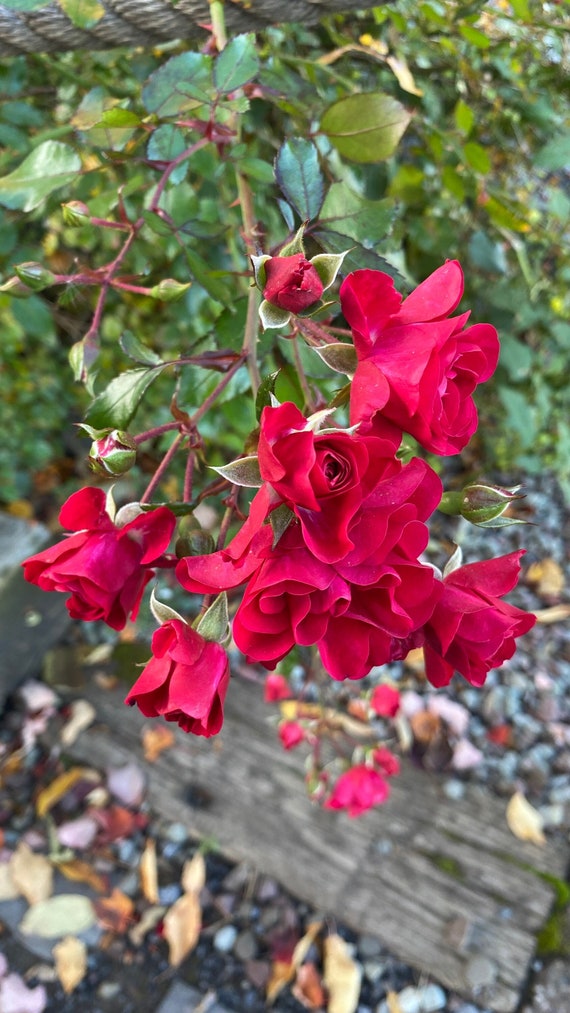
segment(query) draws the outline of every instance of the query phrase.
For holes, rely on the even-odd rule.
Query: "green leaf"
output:
[[[230,302],[231,297],[229,293],[226,285],[220,278],[215,276],[207,262],[193,250],[186,248],[184,252],[191,272],[196,282],[202,286],[214,300],[226,305]]]
[[[255,36],[252,32],[236,36],[230,40],[214,62],[213,76],[214,84],[219,92],[226,93],[233,91],[254,78],[259,68],[259,59],[257,54]]]
[[[142,92],[142,100],[147,111],[163,117],[177,115],[181,110],[194,107],[198,104],[210,101],[211,75],[212,58],[200,53],[186,52],[173,57],[150,76]]]
[[[7,1],[2,5],[9,10],[20,12],[28,12],[40,9],[49,5],[53,0],[5,0]]]
[[[104,6],[97,0],[59,0],[59,4],[63,11],[76,27],[84,30],[93,27],[106,13]]]
[[[343,262],[343,273],[348,274],[349,272],[365,268],[382,271],[390,275],[399,285],[402,289],[407,290],[409,285],[397,269],[391,262],[374,251],[357,244],[347,252]],[[341,253],[346,251],[348,237],[327,229],[319,229],[311,234],[325,250]]]
[[[303,221],[314,219],[319,213],[324,198],[324,179],[320,166],[318,152],[314,142],[300,138],[292,138],[281,145],[275,161],[275,174],[277,182],[287,200],[295,209]]]
[[[122,429],[127,427],[134,416],[139,404],[147,389],[161,372],[161,368],[143,368],[126,371],[111,381],[105,391],[98,395],[88,409],[85,418],[87,423],[97,428],[108,426]]]
[[[538,167],[546,170],[553,171],[564,168],[570,161],[570,132],[554,138],[545,145],[538,153],[535,163]]]
[[[149,366],[154,366],[161,365],[163,361],[160,356],[147,346],[142,343],[132,332],[127,330],[120,336],[119,343],[121,348],[125,355],[137,362]]]
[[[372,201],[358,195],[342,181],[331,185],[323,204],[319,218],[319,225],[347,236],[359,242],[371,242],[375,244],[381,240],[389,229],[395,215],[394,202],[390,199]]]
[[[462,131],[465,135],[469,134],[474,124],[475,119],[475,115],[470,107],[460,98],[455,107],[454,116],[456,125],[458,129]]]
[[[473,142],[467,142],[463,148],[463,153],[466,160],[470,166],[478,173],[485,176],[491,170],[491,160],[487,150],[477,143]]]
[[[337,101],[326,110],[321,120],[320,129],[330,140],[340,154],[350,160],[361,163],[370,163],[385,160],[393,154],[410,121],[411,116],[402,104],[390,96],[379,92],[350,95]]]
[[[271,395],[274,395],[276,382],[279,376],[280,369],[264,377],[258,389],[255,403],[256,417],[259,422],[263,409],[271,404]]]
[[[8,208],[29,211],[35,208],[50,194],[55,190],[70,183],[81,169],[81,161],[78,155],[72,148],[58,141],[50,140],[42,143],[10,174],[0,179],[0,204]]]
[[[149,159],[162,162],[171,162],[184,151],[187,146],[184,135],[180,129],[170,123],[166,123],[159,126],[150,137],[147,147],[147,154]],[[188,168],[188,162],[184,161],[173,169],[168,180],[175,185],[183,180]]]
[[[481,31],[469,25],[460,25],[459,30],[464,39],[480,49],[486,49],[490,47],[491,43],[489,38]]]
[[[259,158],[249,157],[243,157],[237,163],[237,169],[244,175],[259,182],[271,185],[274,181],[274,171],[272,165]]]

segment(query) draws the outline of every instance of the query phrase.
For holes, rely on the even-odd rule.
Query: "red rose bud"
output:
[[[101,438],[94,441],[90,449],[88,463],[91,470],[101,475],[119,476],[128,472],[135,462],[137,446],[134,438],[126,432],[114,429]]]
[[[266,300],[276,306],[291,313],[299,313],[312,305],[320,299],[324,289],[323,284],[316,269],[311,262],[307,260],[303,254],[299,253],[288,257],[273,257],[266,261],[264,265],[266,279],[263,295]]]

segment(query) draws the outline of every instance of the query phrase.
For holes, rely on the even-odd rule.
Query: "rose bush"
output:
[[[477,427],[477,413],[472,396],[477,385],[489,379],[498,363],[499,345],[496,329],[487,323],[464,328],[470,313],[450,317],[463,295],[463,273],[458,261],[448,261],[421,284],[403,301],[390,276],[379,271],[361,270],[349,275],[341,285],[340,297],[343,313],[351,328],[358,362],[351,389],[351,422],[371,422],[378,413],[415,438],[427,450],[442,455],[455,454],[464,448]]]
[[[184,731],[207,737],[218,734],[223,724],[223,706],[230,678],[229,660],[222,646],[206,639],[181,620],[174,619],[164,623],[152,636],[152,657],[126,697],[126,703],[137,706],[146,717],[162,716],[168,721],[176,722]]]
[[[102,620],[117,631],[124,627],[128,617],[135,620],[144,588],[155,572],[151,567],[165,564],[163,556],[170,542],[176,522],[174,515],[164,506],[146,513],[141,513],[123,526],[117,527],[107,512],[105,493],[100,489],[87,487],[73,494],[62,507],[59,517],[62,527],[75,533],[53,546],[27,559],[23,564],[25,579],[45,590],[69,593],[67,608],[72,618],[90,621]]]

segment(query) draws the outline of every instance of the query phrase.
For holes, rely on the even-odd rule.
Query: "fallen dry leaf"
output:
[[[194,893],[198,895],[205,886],[206,876],[206,870],[204,858],[201,851],[197,851],[190,861],[185,862],[183,868],[180,882],[184,893]]]
[[[14,899],[20,896],[19,891],[15,885],[11,874],[10,863],[8,862],[0,862],[0,902]]]
[[[298,969],[295,983],[291,990],[295,998],[306,1008],[310,1010],[317,1010],[325,1007],[326,1001],[326,995],[322,983],[321,975],[313,963],[305,963]]]
[[[175,735],[172,729],[163,724],[159,724],[152,726],[146,726],[142,732],[142,741],[145,761],[154,763],[163,751],[172,747],[175,742]]]
[[[97,919],[102,928],[118,934],[125,933],[129,927],[133,918],[134,904],[131,898],[115,887],[109,897],[97,898],[93,903]]]
[[[44,901],[40,901],[29,908],[19,926],[20,931],[25,934],[38,935],[44,938],[55,938],[62,937],[68,934],[77,934],[90,928],[95,922],[95,913],[92,903],[87,897],[77,894],[65,894],[52,897]]]
[[[67,880],[86,883],[99,893],[105,893],[109,887],[108,878],[96,872],[88,862],[78,859],[72,859],[71,861],[58,863],[57,867]]]
[[[564,620],[570,617],[570,604],[565,604],[561,603],[544,609],[536,610],[534,613],[538,623],[545,624],[549,624]]]
[[[525,577],[529,583],[536,585],[536,590],[539,596],[545,599],[558,599],[564,587],[565,582],[563,570],[559,564],[551,556],[532,564],[528,569]]]
[[[196,893],[192,892],[182,895],[165,914],[163,925],[163,935],[169,946],[169,962],[172,967],[178,967],[182,962],[196,946],[200,935],[202,920],[200,902]]]
[[[90,809],[88,814],[94,818],[99,825],[98,843],[105,844],[130,836],[139,829],[143,829],[148,824],[148,819],[144,813],[134,813],[124,807],[113,805],[105,809]]]
[[[60,734],[60,738],[64,747],[70,747],[76,740],[82,731],[89,727],[95,719],[96,715],[96,711],[93,705],[87,700],[79,699],[72,702],[70,708],[70,718],[63,727]]]
[[[67,995],[71,994],[84,978],[87,968],[87,949],[84,942],[74,936],[67,936],[55,945],[52,951],[55,961],[55,965],[58,977],[64,990]]]
[[[409,721],[412,732],[416,741],[423,746],[427,746],[432,743],[441,732],[441,719],[438,714],[433,713],[427,710],[422,710],[412,715]]]
[[[322,927],[322,921],[316,921],[309,924],[304,935],[293,948],[290,960],[277,959],[273,961],[269,978],[266,989],[266,999],[269,1004],[273,1003],[284,987],[291,981],[302,964],[312,944],[316,938]]]
[[[10,860],[10,872],[13,883],[20,894],[25,897],[29,904],[33,905],[50,897],[53,891],[53,868],[49,860],[43,855],[34,853],[24,841],[20,841]]]
[[[404,667],[412,671],[417,675],[421,675],[425,674],[425,663],[423,647],[419,647],[411,650],[403,661]]]
[[[281,715],[285,720],[291,721],[300,719],[315,720],[322,718],[323,714],[323,708],[317,704],[309,704],[301,701],[293,700],[284,700],[279,703]]]
[[[130,929],[128,934],[131,941],[135,946],[141,946],[143,942],[145,935],[155,927],[162,919],[166,910],[165,905],[159,905],[148,908],[143,912],[139,921]]]
[[[397,993],[389,991],[386,997],[386,1004],[388,1008],[388,1013],[403,1013],[402,1009]]]
[[[546,841],[543,832],[543,819],[536,809],[532,806],[521,792],[517,791],[510,799],[506,811],[506,818],[509,828],[514,835],[521,840],[525,840],[540,845],[544,845]]]
[[[50,809],[64,797],[71,788],[81,780],[87,780],[97,784],[100,780],[100,775],[92,769],[83,767],[74,767],[55,778],[53,782],[40,792],[36,800],[36,812],[41,819],[48,813]]]
[[[148,837],[140,860],[139,869],[140,882],[143,895],[148,902],[152,904],[157,904],[159,900],[157,863],[156,852],[156,845],[154,839]]]
[[[418,96],[423,96],[423,90],[417,86],[410,70],[404,59],[393,56],[386,56],[386,62],[394,74],[401,88],[408,93]]]
[[[355,1013],[359,1000],[362,972],[361,968],[353,959],[345,940],[337,934],[333,934],[324,939],[324,967],[323,980],[329,994],[328,1013]]]

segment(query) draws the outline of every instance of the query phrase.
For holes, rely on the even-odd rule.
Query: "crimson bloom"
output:
[[[389,275],[373,270],[359,270],[347,276],[340,289],[341,308],[352,330],[358,362],[351,389],[351,422],[370,421],[379,412],[403,431],[411,434],[428,450],[443,456],[457,453],[465,446],[477,427],[477,413],[472,397],[476,386],[490,377],[498,364],[499,344],[495,328],[488,324],[476,324],[465,329],[469,313],[450,318],[463,295],[463,273],[458,261],[448,261],[421,284],[403,301]]]
[[[498,667],[506,660],[512,657],[516,648],[515,639],[528,631],[536,621],[535,616],[501,600],[517,583],[523,549],[499,558],[461,566],[445,577],[441,596],[429,621],[423,631],[426,676],[433,685],[440,687],[448,684],[456,670],[474,686],[482,686],[490,669]]]
[[[286,750],[290,750],[294,748],[304,741],[305,737],[305,731],[299,723],[294,721],[285,721],[280,724],[278,730],[278,735],[283,746]]]
[[[363,764],[351,768],[339,777],[330,796],[324,804],[325,809],[347,809],[349,817],[354,818],[359,816],[373,806],[384,803],[387,799],[390,791],[388,783],[384,779],[376,770]]]
[[[400,707],[400,693],[396,688],[385,684],[375,686],[370,700],[370,704],[374,712],[378,715],[384,717],[394,717],[397,713]]]
[[[152,657],[126,697],[125,703],[132,705],[136,704],[146,717],[162,716],[168,721],[176,722],[184,731],[207,737],[218,734],[223,724],[223,705],[230,678],[229,660],[222,645],[207,640],[180,619],[166,621],[154,634],[152,640]]]
[[[161,565],[161,557],[168,547],[177,520],[165,506],[141,514],[119,528],[106,511],[106,495],[102,489],[87,487],[73,494],[62,507],[59,517],[62,526],[75,534],[24,561],[24,578],[44,590],[70,593],[67,608],[71,617],[89,621],[102,620],[118,631],[125,626],[128,616],[135,620],[144,588],[155,573],[150,564]]]
[[[264,299],[286,311],[296,314],[308,308],[320,299],[324,289],[323,283],[314,265],[300,252],[291,256],[278,257],[272,257],[264,262],[265,278],[265,284],[263,290]]]

